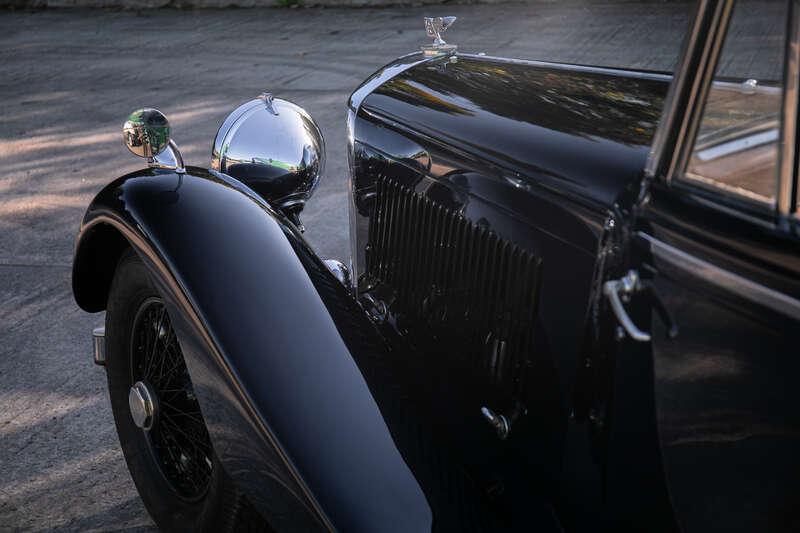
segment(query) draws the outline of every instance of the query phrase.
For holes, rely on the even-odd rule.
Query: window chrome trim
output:
[[[777,207],[780,214],[784,216],[796,211],[795,185],[796,153],[796,138],[800,68],[800,1],[792,0],[789,3],[789,26],[788,30],[783,83],[784,89],[782,116],[782,138],[780,148],[779,172],[777,196]]]
[[[712,85],[718,62],[724,43],[733,10],[734,0],[727,0],[717,4],[713,13],[711,26],[708,32],[708,37],[704,45],[692,85],[692,96],[690,102],[687,106],[679,136],[676,140],[672,158],[666,174],[668,183],[684,172],[687,167],[694,145],[702,118],[709,92]]]
[[[749,301],[756,303],[795,320],[800,320],[800,301],[775,290],[723,269],[704,260],[698,258],[642,232],[636,234],[649,243],[651,252],[654,257],[672,266],[712,285],[735,294]]]
[[[709,60],[716,66],[716,62],[726,30],[734,0],[726,0],[719,2],[708,0],[700,0],[694,18],[683,43],[679,62],[665,100],[661,119],[655,133],[645,169],[645,175],[649,178],[664,177],[669,182],[683,152],[688,130],[696,113],[698,99],[701,103],[703,94],[701,83],[706,81],[706,89],[709,84],[707,72]],[[711,78],[715,68],[711,68]]]

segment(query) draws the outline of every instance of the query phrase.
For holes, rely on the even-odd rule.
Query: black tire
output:
[[[269,531],[266,522],[256,513],[226,474],[214,453],[185,368],[185,363],[161,299],[151,282],[145,267],[136,254],[129,249],[119,260],[110,290],[106,318],[106,370],[112,409],[120,442],[130,473],[147,510],[159,528],[164,531]],[[146,382],[157,398],[160,390],[164,398],[156,401],[158,413],[151,429],[147,431],[137,426],[132,417],[129,405],[129,392],[136,381]],[[190,414],[190,422],[182,422],[161,413],[176,413],[175,404]],[[144,367],[158,360],[162,367],[178,368],[155,376],[156,371]],[[156,323],[152,339],[147,336],[148,327]]]

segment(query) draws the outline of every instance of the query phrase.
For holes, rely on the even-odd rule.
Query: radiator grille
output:
[[[464,359],[492,382],[499,385],[520,385],[522,371],[530,362],[538,297],[541,260],[529,252],[466,219],[459,212],[443,206],[389,178],[381,177],[377,182],[375,209],[371,221],[366,259],[369,279],[389,285],[396,293],[396,308],[425,325],[434,338],[460,348]]]

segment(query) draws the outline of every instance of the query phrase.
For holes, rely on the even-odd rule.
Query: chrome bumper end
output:
[[[105,326],[95,328],[92,332],[93,343],[94,361],[96,365],[105,366],[106,359],[105,346]]]

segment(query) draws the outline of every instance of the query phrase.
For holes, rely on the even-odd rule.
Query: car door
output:
[[[795,134],[797,107],[797,2],[761,4],[738,2],[730,13],[719,11],[719,45],[709,44],[706,67],[695,72],[692,94],[696,102],[685,107],[683,138],[676,141],[675,148],[647,191],[632,233],[631,259],[641,289],[651,288],[647,314],[630,315],[649,336],[640,337],[652,355],[654,407],[662,464],[673,511],[683,531],[777,531],[800,530],[800,388],[796,383],[800,370],[800,244],[797,233]],[[742,27],[758,19],[764,28],[756,42],[738,42]],[[643,358],[642,343],[629,338],[622,343],[637,349]]]

